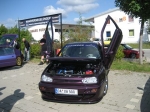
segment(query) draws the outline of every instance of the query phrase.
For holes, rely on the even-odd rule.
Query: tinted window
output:
[[[13,41],[16,36],[15,35],[13,36],[4,36],[1,38],[0,39],[0,44],[8,44]]]
[[[80,57],[95,58],[100,58],[100,54],[97,47],[93,45],[68,45],[67,47],[66,45],[62,51],[62,56],[65,57]]]
[[[14,54],[14,49],[12,48],[0,48],[0,54],[1,56],[4,55]]]
[[[14,48],[4,48],[6,54],[14,54]]]
[[[2,48],[0,48],[0,56],[5,55],[4,49]]]
[[[126,44],[124,44],[124,47],[128,49],[134,49],[132,47]]]

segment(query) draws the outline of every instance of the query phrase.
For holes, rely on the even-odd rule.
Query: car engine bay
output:
[[[75,63],[77,64],[73,63],[52,63],[48,68],[47,72],[52,75],[68,75],[66,74],[71,75],[92,75],[98,72],[98,71],[100,67],[100,66],[99,64],[85,63]]]

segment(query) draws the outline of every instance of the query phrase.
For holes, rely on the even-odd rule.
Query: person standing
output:
[[[24,43],[25,48],[24,51],[24,61],[29,61],[30,55],[30,45],[28,41],[24,38],[22,40]]]
[[[41,60],[39,64],[37,65],[43,65],[44,63],[44,57],[46,53],[47,49],[46,42],[46,38],[44,33],[43,36],[44,37],[40,40],[41,52]]]
[[[20,45],[18,41],[17,43],[17,39],[14,39],[14,40],[11,46],[15,48],[16,49],[20,49]]]

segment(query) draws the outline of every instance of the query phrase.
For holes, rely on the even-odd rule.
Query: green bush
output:
[[[31,44],[30,55],[31,53],[31,58],[35,57],[39,57],[40,56],[41,46],[40,47],[39,43],[35,43],[37,44]]]
[[[54,49],[60,49],[61,47],[61,43],[59,42],[54,42],[54,47],[53,45]]]
[[[122,60],[120,59],[124,58],[123,47],[120,45],[115,56],[115,60]]]

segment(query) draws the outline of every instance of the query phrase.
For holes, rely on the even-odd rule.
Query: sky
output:
[[[66,23],[75,24],[79,20],[80,14],[84,20],[85,19],[93,16],[108,10],[111,9],[115,8],[115,4],[114,1],[116,0],[0,0],[0,25],[2,24],[7,27],[12,27],[17,24],[18,19],[19,20],[26,19],[30,18],[43,16],[55,14],[60,13],[62,13],[62,23]]]

